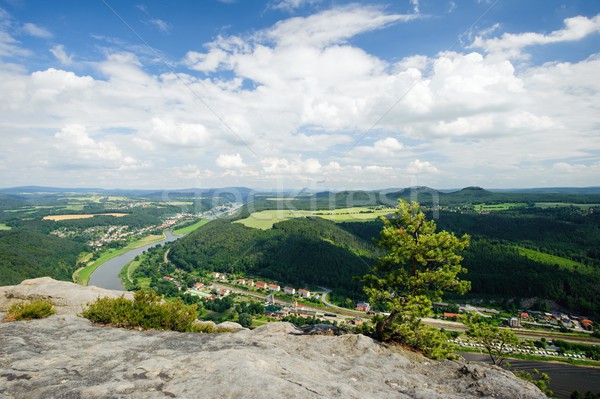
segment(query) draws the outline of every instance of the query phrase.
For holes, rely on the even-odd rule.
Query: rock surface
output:
[[[496,367],[476,363],[431,361],[413,353],[385,347],[362,335],[327,336],[323,335],[296,335],[300,330],[288,323],[272,323],[254,330],[243,330],[235,333],[201,334],[151,331],[143,332],[95,326],[86,320],[72,315],[56,315],[45,319],[0,324],[0,398],[261,398],[268,397],[305,398],[482,398],[546,398],[537,388]]]
[[[14,286],[4,286],[0,287],[0,312],[6,312],[11,305],[18,302],[41,299],[50,301],[55,305],[56,313],[60,315],[75,315],[81,312],[84,305],[93,301],[99,297],[108,297],[115,298],[122,295],[131,300],[133,296],[132,292],[123,291],[109,290],[92,286],[86,287],[76,284],[64,281],[55,280],[49,277],[35,278],[37,279],[24,280],[21,284]]]

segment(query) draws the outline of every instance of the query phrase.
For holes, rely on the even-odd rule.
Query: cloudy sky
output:
[[[0,188],[22,185],[119,188],[167,188],[245,186],[260,188],[364,189],[425,185],[437,188],[456,188],[472,185],[499,188],[600,185],[600,2],[584,0],[463,0],[397,0],[349,2],[341,0],[178,0],[88,0],[82,1],[0,0]]]

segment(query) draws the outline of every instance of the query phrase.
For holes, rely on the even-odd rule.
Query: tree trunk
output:
[[[376,326],[376,339],[382,342],[385,341],[385,332],[388,326],[392,323],[399,313],[399,311],[397,310],[393,310],[388,317],[384,319],[379,321]]]

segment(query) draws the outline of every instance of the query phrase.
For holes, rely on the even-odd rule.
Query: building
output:
[[[247,280],[246,283],[246,285],[251,286],[255,286],[255,284],[253,280]]]
[[[529,318],[529,314],[526,312],[521,312],[520,315],[520,317],[524,319]]]
[[[300,289],[297,291],[300,296],[306,298],[310,298],[311,294],[310,291],[304,289]]]
[[[203,288],[204,287],[204,283],[200,282],[199,282],[195,284],[194,285],[194,289],[198,290]]]
[[[268,289],[272,291],[277,291],[278,293],[281,289],[279,285],[273,284],[268,284]]]
[[[223,275],[222,274],[217,272],[213,272],[212,274],[212,278],[219,279],[223,277]]]
[[[240,285],[244,285],[246,284],[246,280],[244,279],[238,279],[237,281],[236,279],[236,284]]]
[[[370,304],[366,302],[359,302],[354,309],[360,311],[369,312],[371,308]]]
[[[291,287],[289,287],[285,286],[283,291],[285,292],[283,293],[294,295],[296,292],[295,288]]]
[[[509,327],[514,328],[519,328],[520,326],[520,321],[519,319],[515,317],[511,317],[508,321]]]
[[[259,281],[258,280],[255,284],[256,288],[261,289],[267,289],[268,287],[267,283]]]
[[[459,315],[455,313],[448,312],[444,312],[443,315],[444,318],[447,319],[452,319],[456,320],[456,319]]]

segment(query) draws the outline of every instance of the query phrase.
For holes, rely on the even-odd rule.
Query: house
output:
[[[194,285],[194,289],[199,290],[204,287],[204,283],[200,282],[199,282],[195,284]]]
[[[526,312],[521,312],[520,315],[520,317],[524,319],[529,318],[529,314]]]
[[[164,275],[163,280],[170,281],[174,281],[174,278],[170,276],[165,276]]]
[[[247,280],[246,283],[246,285],[250,286],[254,286],[255,284],[253,280]]]
[[[370,311],[371,307],[369,303],[365,302],[360,302],[356,305],[355,310],[367,312]]]
[[[448,312],[444,312],[443,315],[444,318],[447,319],[456,319],[459,315],[455,313]]]
[[[593,325],[593,321],[592,321],[588,319],[584,319],[580,321],[580,325],[581,324],[583,328],[587,329],[591,329],[592,325]]]
[[[284,293],[294,295],[296,292],[295,288],[286,286],[285,288],[284,286]]]
[[[508,322],[510,328],[516,328],[520,327],[520,321],[519,319],[515,317],[511,317]]]
[[[279,285],[273,284],[268,284],[268,289],[272,291],[279,291],[281,290]]]
[[[268,287],[267,283],[259,281],[255,283],[256,288],[261,289],[267,289]]]
[[[218,279],[222,278],[223,276],[222,274],[217,272],[213,272],[212,275],[213,278]]]
[[[238,279],[237,281],[236,279],[236,284],[240,285],[244,285],[246,284],[246,280],[244,279]]]
[[[302,297],[306,298],[310,298],[311,294],[310,291],[303,289],[299,289],[298,292],[298,294]]]

